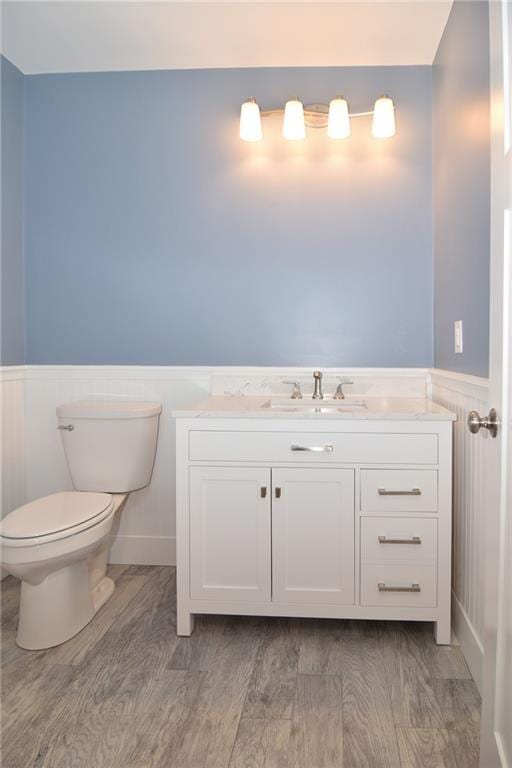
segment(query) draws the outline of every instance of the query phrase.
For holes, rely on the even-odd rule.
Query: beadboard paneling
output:
[[[24,383],[25,371],[23,366],[0,369],[1,397],[1,513],[2,517],[25,502],[26,498],[25,475],[25,440],[24,417]]]
[[[454,445],[453,518],[454,522],[453,539],[453,605],[454,629],[478,686],[481,687],[483,657],[484,599],[484,549],[483,545],[485,518],[484,488],[485,456],[489,438],[488,433],[483,430],[477,435],[471,435],[466,424],[468,412],[475,408],[482,416],[488,412],[488,380],[472,376],[436,370],[430,373],[431,399],[457,413],[457,420],[454,426]]]

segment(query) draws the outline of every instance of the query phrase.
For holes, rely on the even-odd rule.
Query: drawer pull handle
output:
[[[378,492],[379,496],[421,496],[421,489],[417,488],[414,488],[410,490],[388,490],[384,488],[378,488]]]
[[[263,486],[260,489],[260,497],[262,498],[266,498],[267,494],[267,487]]]
[[[329,453],[334,451],[334,446],[331,444],[320,446],[309,446],[291,445],[291,452],[316,452],[318,453],[323,452],[329,452]]]
[[[418,583],[414,583],[409,586],[396,586],[388,585],[384,583],[378,583],[378,590],[381,592],[420,592],[421,588]]]
[[[280,487],[276,487],[275,490],[275,497],[278,499],[280,499],[282,494],[282,490]]]
[[[421,538],[418,536],[414,536],[410,538],[388,538],[383,535],[379,535],[378,538],[379,543],[384,544],[421,544]]]

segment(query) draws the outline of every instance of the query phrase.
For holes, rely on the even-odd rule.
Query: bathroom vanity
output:
[[[254,397],[214,397],[176,412],[177,501],[177,634],[191,635],[194,614],[227,614],[434,621],[436,642],[450,643],[451,495],[453,414],[430,400],[398,398],[309,403]]]

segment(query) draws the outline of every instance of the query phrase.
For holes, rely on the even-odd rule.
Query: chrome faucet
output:
[[[322,389],[322,377],[323,375],[321,371],[314,371],[313,376],[315,383],[314,388],[314,392],[311,399],[323,399],[324,397]]]

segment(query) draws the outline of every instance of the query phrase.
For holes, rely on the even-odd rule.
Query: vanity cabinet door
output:
[[[191,467],[190,472],[190,560],[191,598],[201,599],[268,602],[271,598],[271,505],[270,470],[265,468]]]
[[[346,469],[298,469],[276,469],[272,471],[273,494],[272,503],[273,569],[273,601],[287,603],[323,603],[354,604],[354,581],[355,555],[354,522],[355,511],[354,470]]]

